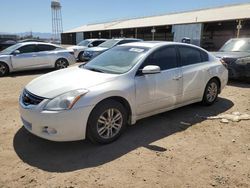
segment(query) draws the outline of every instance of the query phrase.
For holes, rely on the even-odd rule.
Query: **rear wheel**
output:
[[[205,90],[202,102],[205,105],[211,105],[217,100],[220,88],[219,87],[219,82],[215,79],[211,79],[208,83],[205,89]]]
[[[121,134],[124,130],[126,126],[127,122],[127,112],[123,105],[120,103],[116,101],[112,100],[105,100],[107,101],[102,102],[96,106],[90,115],[88,122],[87,131],[87,136],[91,141],[95,143],[106,144],[110,143],[116,140]]]
[[[58,59],[55,64],[55,67],[57,70],[67,68],[69,64],[67,60],[63,58],[59,59]]]
[[[4,63],[0,62],[0,77],[2,77],[8,74],[9,73],[9,69],[7,65]]]

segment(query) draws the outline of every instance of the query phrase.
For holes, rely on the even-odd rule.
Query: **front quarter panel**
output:
[[[74,108],[79,108],[89,106],[95,106],[102,101],[108,98],[115,97],[121,97],[128,101],[132,111],[132,115],[135,114],[134,109],[133,111],[135,104],[134,98],[135,90],[134,85],[134,81],[129,79],[127,74],[127,76],[121,76],[121,77],[109,82],[104,83],[87,89],[90,91],[85,95],[75,104]]]

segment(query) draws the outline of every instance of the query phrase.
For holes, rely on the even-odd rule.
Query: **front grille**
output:
[[[37,96],[31,93],[25,89],[23,92],[22,96],[22,100],[23,104],[27,106],[30,105],[37,105],[45,99],[45,98]]]

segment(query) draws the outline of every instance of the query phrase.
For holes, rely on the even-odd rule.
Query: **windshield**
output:
[[[250,52],[250,39],[231,39],[233,40],[229,40],[220,50],[222,52]]]
[[[143,57],[143,56],[149,49],[150,48],[140,47],[123,46],[119,46],[109,50],[98,56],[85,65],[82,65],[79,67],[99,72],[107,73],[120,74],[124,73],[128,71],[137,63],[139,59]]]
[[[99,47],[110,48],[111,48],[116,45],[119,41],[120,40],[108,40],[103,43],[99,45]]]
[[[86,46],[87,47],[90,42],[89,40],[84,40],[76,45],[81,46]]]
[[[17,49],[23,45],[21,44],[16,44],[14,45],[13,45],[0,52],[0,53],[5,54],[10,54]]]

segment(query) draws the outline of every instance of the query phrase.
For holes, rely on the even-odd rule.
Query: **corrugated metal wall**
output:
[[[200,23],[198,24],[189,24],[177,25],[173,25],[172,30],[172,31],[174,34],[174,41],[177,42],[182,42],[182,39],[186,37],[191,39],[191,44],[198,45],[199,47],[201,43],[202,29],[202,24]]]
[[[80,33],[76,33],[76,44],[80,43],[83,39],[84,41],[84,33],[82,32],[78,32]]]

